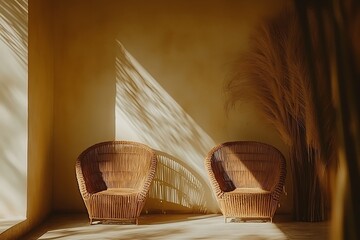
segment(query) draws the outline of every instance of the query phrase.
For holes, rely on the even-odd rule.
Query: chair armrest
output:
[[[280,197],[283,191],[283,188],[285,184],[286,174],[287,173],[286,166],[286,162],[283,156],[281,156],[280,172],[279,179],[277,183],[272,190],[271,189],[272,195],[274,200],[279,200]]]
[[[147,175],[143,185],[141,187],[139,195],[139,201],[145,201],[146,198],[152,182],[154,178],[156,172],[157,164],[157,158],[155,154],[155,152],[152,157],[149,172],[149,174]]]
[[[208,175],[210,179],[210,181],[213,187],[213,189],[217,197],[220,198],[224,195],[225,192],[222,190],[216,178],[212,169],[211,162],[211,160],[212,154],[210,154],[206,157],[205,162],[205,167],[207,171]]]
[[[81,194],[83,199],[88,199],[90,197],[90,193],[88,193],[85,182],[83,174],[81,167],[81,163],[79,159],[78,158],[75,165],[76,175],[76,176],[78,184],[80,191]]]

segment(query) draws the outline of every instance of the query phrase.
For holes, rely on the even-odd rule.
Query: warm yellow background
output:
[[[224,81],[238,55],[248,47],[249,33],[262,17],[276,12],[283,4],[281,0],[274,1],[200,0],[196,1],[164,0],[149,1],[145,0],[63,0],[59,1],[29,0],[29,123],[28,178],[28,221],[13,230],[23,232],[52,212],[76,212],[85,210],[76,182],[74,165],[77,157],[85,148],[97,142],[115,139],[116,124],[115,119],[116,75],[115,68],[116,50],[116,41],[120,41],[129,52],[154,78],[157,82],[216,144],[227,141],[238,140],[257,140],[271,144],[278,148],[287,156],[286,148],[275,131],[249,103],[241,104],[227,115],[224,110]],[[292,211],[292,194],[289,173],[286,184],[289,195],[282,197],[279,213],[288,213]]]
[[[247,104],[241,105],[227,116],[224,110],[224,81],[238,55],[247,48],[249,33],[262,16],[270,14],[278,10],[281,2],[266,1],[89,1],[60,1],[56,4],[54,32],[55,36],[54,69],[55,74],[54,109],[54,147],[53,202],[55,211],[77,211],[85,209],[76,184],[74,169],[74,162],[79,153],[87,147],[99,141],[111,140],[115,138],[115,77],[116,41],[120,41],[129,52],[154,78],[162,87],[207,134],[216,143],[233,140],[257,140],[269,143],[277,147],[286,154],[285,149],[272,127]],[[289,197],[283,200],[284,206],[279,211],[289,212],[291,207]]]

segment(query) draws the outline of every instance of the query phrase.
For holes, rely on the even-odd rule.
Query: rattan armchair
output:
[[[85,204],[91,225],[95,219],[104,222],[134,222],[138,225],[138,220],[146,199],[149,188],[155,174],[157,161],[154,151],[149,147],[139,143],[127,141],[109,141],[96,144],[83,151],[79,156],[76,162],[76,175],[80,192]]]
[[[205,161],[205,166],[209,175],[213,189],[226,222],[228,218],[237,218],[243,220],[254,219],[269,220],[272,222],[273,217],[278,205],[279,199],[283,189],[286,175],[286,163],[282,154],[275,148],[264,143],[247,141],[237,141],[224,143],[214,147],[208,154]]]

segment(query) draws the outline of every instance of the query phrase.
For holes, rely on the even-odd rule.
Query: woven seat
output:
[[[275,148],[269,145],[259,142],[241,141],[224,143],[214,147],[208,154],[205,161],[205,165],[214,191],[225,219],[230,218],[253,219],[269,219],[271,222],[277,208],[278,202],[284,185],[286,173],[286,163],[282,154]]]
[[[140,192],[135,189],[127,188],[109,188],[94,194],[98,195],[124,195],[137,194]]]
[[[230,192],[226,192],[225,194],[254,194],[254,193],[261,194],[268,194],[271,192],[264,189],[258,188],[236,188],[236,189]]]
[[[138,143],[126,141],[110,141],[96,144],[90,147],[81,153],[76,162],[76,175],[80,191],[89,215],[90,223],[95,220],[106,221],[129,221],[138,223],[138,218],[144,205],[150,185],[155,175],[157,161],[155,154],[152,149],[145,145]]]

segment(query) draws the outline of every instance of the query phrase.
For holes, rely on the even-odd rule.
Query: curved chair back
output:
[[[93,145],[84,151],[79,157],[79,159],[88,193],[92,193],[104,190],[108,188],[127,188],[138,189],[142,187],[146,180],[151,170],[152,163],[154,157],[154,153],[152,149],[142,144],[128,141],[110,141]]]
[[[213,173],[213,177],[219,185],[222,191],[226,192],[234,190],[236,188],[260,188],[269,191],[273,190],[273,189],[280,180],[282,173],[282,167],[285,163],[282,154],[275,148],[269,145],[260,142],[242,141],[235,142],[229,142],[221,144],[212,149],[208,156],[208,161],[210,161],[211,169]]]

